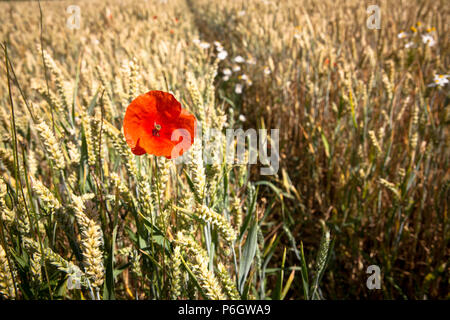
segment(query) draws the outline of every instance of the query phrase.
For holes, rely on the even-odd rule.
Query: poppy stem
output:
[[[155,172],[156,178],[157,184],[156,182],[157,191],[158,207],[158,211],[159,215],[162,215],[161,196],[160,194],[161,190],[160,173],[159,171],[158,160],[156,156],[154,157],[155,161]],[[163,281],[165,284],[166,278],[166,270],[165,259],[165,255],[163,255],[162,268],[163,266]],[[167,231],[166,223],[165,219],[162,219],[163,227],[165,231],[164,242],[164,248],[166,247]]]

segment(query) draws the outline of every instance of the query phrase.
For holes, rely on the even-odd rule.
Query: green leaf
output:
[[[197,192],[193,182],[190,176],[186,170],[183,170],[187,179],[188,184],[190,188],[194,195],[197,202],[197,203],[201,203],[201,199]]]
[[[115,242],[117,234],[117,226],[113,229],[113,233],[111,241],[111,246],[107,261],[106,270],[106,279],[104,287],[103,298],[105,300],[114,300],[115,298],[114,285],[114,262]]]
[[[281,299],[283,288],[284,271],[286,256],[286,248],[285,246],[283,253],[282,259],[281,266],[279,270],[278,276],[275,289],[273,293],[272,298],[274,300],[281,300]]]
[[[290,231],[287,227],[288,226],[283,226],[283,229],[291,243],[291,246],[293,249],[297,258],[300,262],[301,266],[301,273],[303,288],[305,299],[309,299],[309,286],[308,269],[306,264],[306,260],[304,256],[303,248],[303,244],[300,240],[300,252],[297,248],[296,242],[295,239]]]
[[[329,145],[327,140],[325,136],[322,131],[321,136],[322,140],[324,144],[325,152],[325,153],[328,159],[330,156]]]
[[[295,276],[295,270],[296,269],[292,270],[290,275],[286,283],[282,293],[281,296],[281,300],[283,300],[287,294],[287,293],[289,289],[290,288]]]
[[[183,258],[184,257],[180,257],[183,265],[189,274],[193,281],[195,285],[203,297],[204,299],[208,300],[208,299],[201,286],[198,282],[196,277],[191,270]]]
[[[294,199],[294,196],[291,195],[282,191],[282,190],[277,187],[272,183],[268,181],[259,181],[255,183],[255,186],[260,185],[265,185],[271,188],[277,195],[280,199],[286,198],[293,199]]]
[[[258,225],[256,221],[254,221],[248,233],[247,238],[243,250],[242,258],[239,266],[238,281],[238,289],[242,294],[247,277],[256,253],[257,241],[257,235]]]

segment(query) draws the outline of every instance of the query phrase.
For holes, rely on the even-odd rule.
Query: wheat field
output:
[[[450,193],[449,140],[449,8],[444,1],[376,1],[380,11],[380,29],[369,28],[367,8],[374,3],[363,1],[254,0],[80,1],[0,1],[1,78],[0,87],[0,299],[235,299],[449,299],[450,226],[448,218]],[[123,133],[123,119],[128,106],[136,97],[151,90],[169,91],[197,119],[203,133],[211,129],[224,132],[228,129],[279,129],[279,169],[272,175],[261,174],[262,163],[205,162],[202,141],[196,138],[183,163],[149,154],[134,156]],[[377,266],[381,272],[381,288],[368,287],[368,266]],[[217,141],[214,157],[225,160],[226,148]]]

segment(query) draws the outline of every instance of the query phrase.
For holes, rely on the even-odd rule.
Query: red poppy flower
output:
[[[127,108],[123,125],[124,133],[127,143],[135,155],[141,155],[147,153],[159,156],[164,156],[169,159],[178,157],[188,150],[193,143],[196,130],[196,120],[194,115],[181,108],[181,104],[177,101],[173,95],[169,93],[155,90],[139,96],[133,100]]]

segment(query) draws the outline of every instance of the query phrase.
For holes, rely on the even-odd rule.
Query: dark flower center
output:
[[[161,129],[161,125],[155,123],[154,125],[154,129],[152,131],[153,136],[160,136],[159,133],[159,132]]]

